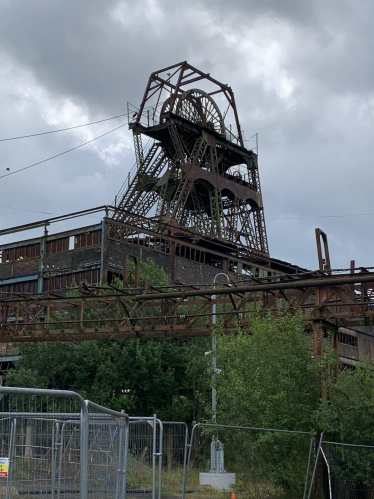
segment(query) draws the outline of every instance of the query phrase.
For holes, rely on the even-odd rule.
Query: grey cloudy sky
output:
[[[177,0],[0,0],[0,138],[72,126],[126,112],[126,101],[139,105],[149,73],[184,59],[234,88],[241,122],[247,139],[259,132],[259,163],[271,255],[310,268],[317,268],[314,228],[318,226],[328,233],[332,263],[335,268],[345,268],[353,258],[357,265],[374,266],[372,253],[374,216],[318,217],[374,213],[372,189],[374,177],[374,70],[372,21],[374,14],[374,3],[367,0],[261,0],[191,0],[184,2]],[[124,128],[71,153],[18,174],[0,179],[0,224],[2,228],[43,218],[42,214],[22,210],[65,213],[111,202],[134,161],[131,134]],[[120,125],[124,120],[118,120],[66,132],[18,141],[0,142],[0,177],[9,168],[13,171],[75,146]]]

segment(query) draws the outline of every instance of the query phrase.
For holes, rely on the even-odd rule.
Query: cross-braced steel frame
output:
[[[232,89],[187,63],[182,62],[151,74],[140,107],[132,115],[129,129],[133,130],[136,165],[116,200],[117,211],[111,216],[120,221],[127,221],[125,211],[131,213],[132,223],[136,224],[138,215],[164,222],[169,233],[186,238],[185,229],[193,230],[195,237],[202,236],[227,244],[228,248],[239,247],[248,254],[265,257],[269,255],[258,168],[257,154],[245,148],[234,96]],[[127,231],[122,231],[121,236],[128,237]]]
[[[326,328],[332,331],[336,340],[338,328],[374,324],[374,272],[361,272],[356,274],[327,274],[316,277],[286,278],[272,282],[255,280],[249,284],[212,289],[208,288],[185,287],[178,289],[165,289],[152,292],[148,289],[141,294],[127,290],[113,290],[112,294],[102,293],[100,287],[85,288],[83,296],[73,297],[40,296],[20,297],[8,297],[0,300],[0,342],[56,341],[148,337],[181,337],[210,335],[213,329],[213,303],[217,303],[216,314],[223,331],[234,332],[241,326],[251,327],[254,315],[270,313],[276,316],[284,313],[286,308],[289,312],[301,310],[314,332],[314,355],[321,355],[323,351],[323,339]]]

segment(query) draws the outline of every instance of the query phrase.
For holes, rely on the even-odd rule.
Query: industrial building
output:
[[[0,231],[2,237],[17,234],[17,240],[0,245],[0,296],[2,301],[17,297],[62,296],[68,288],[82,283],[89,286],[110,284],[116,276],[123,279],[125,287],[136,288],[139,262],[150,258],[170,275],[173,283],[178,286],[211,284],[218,272],[225,272],[236,284],[314,277],[330,271],[329,262],[322,262],[322,252],[319,246],[320,270],[311,271],[271,257],[268,246],[257,153],[246,148],[232,89],[187,63],[183,62],[151,74],[140,107],[129,107],[129,127],[133,132],[136,162],[112,204]],[[354,329],[339,329],[339,352],[342,364],[353,367],[357,359],[374,357],[371,328]],[[59,222],[85,220],[87,215],[101,216],[101,222],[61,232],[55,231]],[[17,347],[3,342],[0,361],[4,370],[15,358]],[[28,239],[23,234],[36,229],[39,236]]]

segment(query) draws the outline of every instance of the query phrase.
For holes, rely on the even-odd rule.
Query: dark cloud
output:
[[[240,118],[248,142],[254,133],[259,132],[261,176],[271,255],[306,266],[317,267],[313,228],[319,226],[329,233],[333,266],[346,267],[352,257],[361,265],[370,265],[374,217],[308,218],[374,212],[372,207],[374,99],[373,92],[374,67],[371,28],[374,5],[368,1],[339,0],[306,2],[269,0],[261,2],[250,0],[191,0],[187,2],[156,0],[121,1],[117,0],[52,1],[42,0],[11,0],[0,4],[0,137],[77,124],[126,111],[126,101],[139,105],[149,73],[182,60],[187,60],[232,86],[235,92]],[[111,202],[134,160],[128,131],[122,130],[89,146],[18,175],[0,179],[2,187],[1,205],[60,213]],[[88,129],[19,142],[0,143],[2,166],[17,169],[76,145],[119,125],[117,121]],[[0,208],[0,225],[7,226],[39,218],[36,214]],[[270,219],[300,218],[294,221]]]
[[[1,22],[4,27],[0,32],[0,46],[14,61],[32,71],[39,82],[53,92],[66,95],[83,103],[88,103],[93,111],[104,110],[114,112],[125,108],[127,100],[138,102],[139,98],[139,85],[143,86],[150,72],[185,59],[199,46],[207,42],[207,35],[196,26],[196,33],[193,28],[193,19],[184,18],[184,22],[172,20],[162,12],[158,13],[156,3],[153,14],[150,8],[153,2],[86,1],[74,3],[40,0],[30,3],[17,0],[1,10]]]

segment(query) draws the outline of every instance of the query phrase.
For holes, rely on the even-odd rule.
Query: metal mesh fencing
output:
[[[138,494],[147,494],[152,493],[153,483],[153,434],[154,432],[153,427],[148,420],[130,420],[129,429],[129,447],[128,454],[127,485],[129,495]]]
[[[186,466],[187,462],[188,438],[188,428],[186,423],[180,422],[163,422],[163,437],[162,478],[162,494],[175,497],[181,497],[183,492],[183,485],[185,481]]]
[[[0,419],[0,428],[2,444],[1,451],[2,470],[0,474],[0,494],[7,497],[20,494],[36,494],[44,490],[49,490],[55,481],[55,448],[57,433],[57,426],[55,420],[41,417],[35,418],[30,415],[14,414]]]
[[[163,422],[154,417],[130,418],[129,433],[129,444],[127,478],[127,492],[128,496],[160,498],[166,494],[181,498],[186,469],[188,436],[188,429],[186,424],[181,422]]]
[[[152,417],[142,417],[138,418],[134,417],[130,417],[129,432],[127,478],[128,496],[149,497],[161,499],[162,450],[163,444],[163,426],[161,421],[154,416]]]
[[[126,457],[128,445],[128,425],[125,424],[126,420],[124,415],[116,412],[93,403],[87,400],[88,412],[88,489],[89,497],[93,499],[99,499],[105,495],[105,497],[116,499],[125,497],[126,493]]]
[[[0,496],[8,499],[20,495],[30,496],[41,495],[53,499],[74,499],[91,497],[99,499],[105,495],[108,499],[124,499],[126,494],[126,461],[128,437],[128,418],[126,414],[115,412],[83,399],[74,392],[0,387]]]
[[[188,461],[188,471],[185,487],[189,497],[193,499],[226,498],[229,491],[235,491],[238,498],[259,499],[276,499],[305,498],[311,475],[310,465],[312,460],[314,441],[314,437],[309,433],[219,425],[198,424],[192,429]]]
[[[0,388],[0,424],[1,446],[0,496],[8,498],[18,495],[37,495],[44,494],[54,497],[57,491],[57,472],[58,450],[60,430],[60,420],[65,418],[72,412],[80,414],[80,401],[72,396],[60,398],[55,396],[30,394],[23,393],[21,389],[13,393]],[[78,484],[74,485],[76,495],[80,491],[79,472],[78,475]],[[80,455],[80,445],[78,445],[78,452]]]
[[[329,495],[330,499],[370,499],[374,498],[374,446],[362,446],[322,441],[320,449],[326,468],[329,486]]]
[[[81,456],[80,444],[81,428],[79,418],[79,414],[72,414],[65,420],[61,420],[59,423],[60,432],[57,446],[58,450],[57,465],[57,498],[60,499],[61,495],[65,498],[69,499],[75,497],[79,492],[80,470],[80,454]]]
[[[102,497],[117,499],[128,497],[161,499],[161,493],[173,493],[178,496],[182,495],[184,475],[186,468],[188,431],[186,423],[166,423],[166,433],[163,423],[154,416],[146,418],[134,418],[126,425],[126,415],[109,410],[85,400],[86,419],[82,420],[80,401],[68,398],[61,400],[52,395],[8,394],[1,399],[0,414],[0,496],[8,498],[21,494],[27,496],[41,495],[58,499],[73,499],[83,496],[98,499]],[[82,490],[82,468],[85,469],[84,487]],[[163,475],[165,480],[164,486],[162,482]],[[82,448],[85,452],[83,459]]]
[[[168,422],[162,423],[156,416],[145,418],[130,418],[126,415],[84,400],[75,392],[29,389],[0,388],[0,497],[10,499],[19,495],[30,497],[42,495],[48,499],[102,499],[122,499],[176,497],[184,498],[187,490],[191,499],[226,498],[228,491],[235,490],[238,497],[253,499],[275,499],[305,497],[311,478],[310,468],[313,452],[313,437],[308,433],[234,426],[199,424],[194,427],[188,445],[188,429],[186,423]],[[346,473],[349,469],[356,481],[351,490],[359,490],[357,472],[352,467],[354,462],[359,463],[357,447],[349,460],[344,452],[349,467],[342,467],[343,451],[329,448],[333,445],[325,442],[318,449],[328,465],[331,486],[330,492],[340,486],[343,494],[349,490]],[[366,487],[367,498],[372,485],[368,474],[359,482]],[[369,470],[371,448],[366,447],[367,458],[361,459]],[[360,495],[338,495],[335,497],[356,498]],[[343,475],[337,473],[340,468],[345,470]]]

